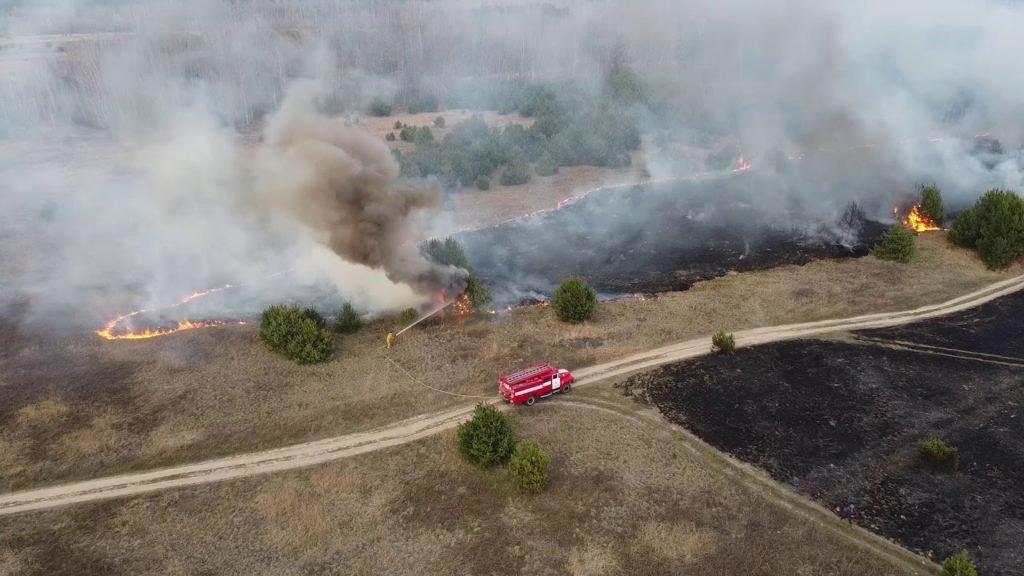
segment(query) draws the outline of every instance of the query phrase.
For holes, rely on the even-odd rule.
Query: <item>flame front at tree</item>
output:
[[[467,292],[463,292],[456,300],[451,308],[457,316],[467,316],[471,315],[475,312],[476,308],[475,304]]]
[[[929,231],[937,231],[942,229],[936,222],[924,213],[920,204],[913,206],[906,216],[902,220],[902,224],[908,228],[918,233]]]

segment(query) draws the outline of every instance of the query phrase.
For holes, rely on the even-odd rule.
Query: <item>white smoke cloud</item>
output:
[[[609,54],[620,49],[631,67],[670,97],[668,115],[652,114],[652,126],[680,120],[676,132],[733,140],[766,171],[774,157],[850,148],[856,162],[835,153],[820,177],[785,176],[790,197],[770,204],[785,207],[874,199],[879,210],[923,180],[939,183],[952,203],[964,203],[991,186],[1021,187],[1020,148],[1024,125],[1024,75],[1015,59],[1023,47],[1024,10],[1019,3],[988,0],[855,0],[847,2],[712,0],[508,3],[490,2],[227,2],[219,0],[14,3],[0,21],[0,263],[3,297],[26,295],[50,306],[99,307],[158,304],[200,288],[227,282],[257,282],[269,273],[293,269],[307,285],[327,276],[338,292],[368,308],[388,309],[416,302],[414,285],[432,271],[415,254],[417,210],[398,209],[402,225],[386,228],[387,250],[350,247],[356,224],[330,211],[289,183],[311,170],[307,148],[334,153],[360,139],[309,109],[306,96],[277,116],[261,144],[257,135],[299,77],[319,80],[321,112],[361,110],[376,93],[397,94],[409,87],[429,87],[444,99],[459,96],[465,80],[503,78],[521,82],[570,77],[595,86]],[[972,149],[978,133],[1000,140],[1007,152],[990,166]],[[378,147],[356,161],[393,171]],[[296,140],[279,127],[291,113],[306,135]],[[397,186],[399,198],[417,198],[411,206],[431,204]],[[692,163],[674,160],[677,173],[692,171]],[[333,177],[311,176],[319,191]],[[827,178],[842,176],[840,186],[824,186]]]

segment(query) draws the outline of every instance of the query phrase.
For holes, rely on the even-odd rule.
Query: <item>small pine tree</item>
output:
[[[481,403],[476,406],[472,419],[459,425],[457,434],[459,452],[471,462],[486,467],[507,461],[513,452],[515,445],[514,435],[506,417],[492,405]]]
[[[394,130],[401,130],[403,126],[402,122],[398,120],[397,119],[393,126]]]
[[[554,293],[552,303],[556,313],[560,320],[572,323],[579,323],[591,319],[596,311],[597,303],[596,293],[582,277],[570,277],[564,281]]]
[[[973,207],[964,211],[954,222],[949,235],[949,240],[956,245],[975,249],[983,261],[992,269],[1005,268],[1024,255],[1024,201],[1013,192],[993,189],[982,196]]]
[[[490,180],[487,176],[479,175],[475,180],[475,185],[479,190],[484,191],[489,190],[490,184]]]
[[[473,302],[477,312],[484,310],[491,301],[491,294],[487,286],[478,280],[476,276],[471,274],[467,279],[465,292]]]
[[[537,442],[531,440],[517,444],[509,462],[509,474],[521,490],[533,493],[540,493],[546,488],[548,480],[548,469],[549,457],[542,451]]]
[[[1014,261],[1024,255],[1024,201],[1013,192],[1000,190],[991,190],[980,199],[975,207],[978,223],[978,234],[976,242],[976,248],[983,261],[992,269],[1000,269],[1008,267]]]
[[[414,126],[404,125],[399,133],[399,138],[404,142],[412,142],[415,140],[418,129]]]
[[[558,167],[549,154],[546,154],[539,158],[534,167],[534,170],[538,176],[548,176],[556,174],[558,171]]]
[[[940,576],[977,576],[977,570],[967,550],[963,550],[958,554],[947,558],[942,562]]]
[[[945,223],[945,219],[946,215],[941,193],[938,187],[934,185],[928,185],[921,188],[921,210],[924,216],[932,220],[938,227],[943,227]]]
[[[908,263],[911,259],[915,250],[915,236],[913,232],[901,225],[897,224],[888,230],[879,241],[872,249],[872,253],[879,259]]]
[[[948,240],[955,245],[967,248],[975,248],[977,241],[979,225],[974,209],[968,207],[955,219],[948,235]]]
[[[396,141],[396,137],[394,133],[395,132],[389,132],[386,137],[386,141],[391,142],[392,142]]]
[[[520,159],[512,159],[502,172],[500,179],[501,184],[505,186],[514,186],[528,183],[530,180],[530,175],[526,162]]]
[[[336,332],[341,333],[349,334],[357,332],[362,326],[362,321],[351,304],[347,302],[345,302],[335,322],[334,327]]]
[[[417,128],[414,135],[414,142],[418,145],[426,145],[434,142],[433,132],[428,126]]]
[[[426,243],[424,250],[425,255],[432,261],[441,265],[450,265],[467,270],[471,270],[468,259],[461,245],[458,241],[451,237],[448,237],[443,240],[437,239],[432,239]]]
[[[735,348],[735,339],[733,334],[720,331],[712,336],[712,351],[716,353],[731,353]]]
[[[437,116],[434,120],[433,123],[435,127],[441,129],[445,128],[446,124],[445,118],[441,116]]]

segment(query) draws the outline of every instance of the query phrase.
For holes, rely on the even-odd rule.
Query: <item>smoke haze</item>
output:
[[[460,284],[459,273],[429,266],[414,249],[428,232],[444,232],[437,190],[403,183],[387,147],[339,119],[381,96],[403,107],[427,93],[458,109],[487,105],[487,83],[568,82],[585,92],[597,92],[609,63],[619,58],[648,83],[657,106],[642,107],[648,168],[655,178],[684,175],[700,168],[649,135],[668,134],[674,144],[713,149],[729,144],[779,180],[762,203],[782,218],[831,220],[852,199],[877,218],[922,182],[938,183],[955,209],[995,185],[1020,190],[1024,76],[1016,59],[1023,49],[1024,10],[1018,2],[976,0],[819,2],[796,0],[766,3],[749,0],[485,2],[378,2],[70,1],[24,2],[0,1],[0,292],[4,301],[28,299],[40,318],[73,308],[105,313],[162,304],[204,287],[232,282],[257,284],[269,275],[288,269],[288,283],[265,288],[272,296],[300,299],[306,288],[323,287],[371,312],[420,304],[428,287]],[[799,171],[779,159],[805,159]],[[979,147],[978,134],[1002,144]],[[644,206],[630,216],[642,223]]]

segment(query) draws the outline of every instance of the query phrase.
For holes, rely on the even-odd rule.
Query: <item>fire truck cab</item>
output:
[[[525,404],[529,406],[534,404],[537,399],[548,396],[557,392],[561,393],[568,392],[574,382],[574,377],[568,370],[558,368],[550,364],[540,364],[499,376],[499,392],[505,400],[515,405]]]

